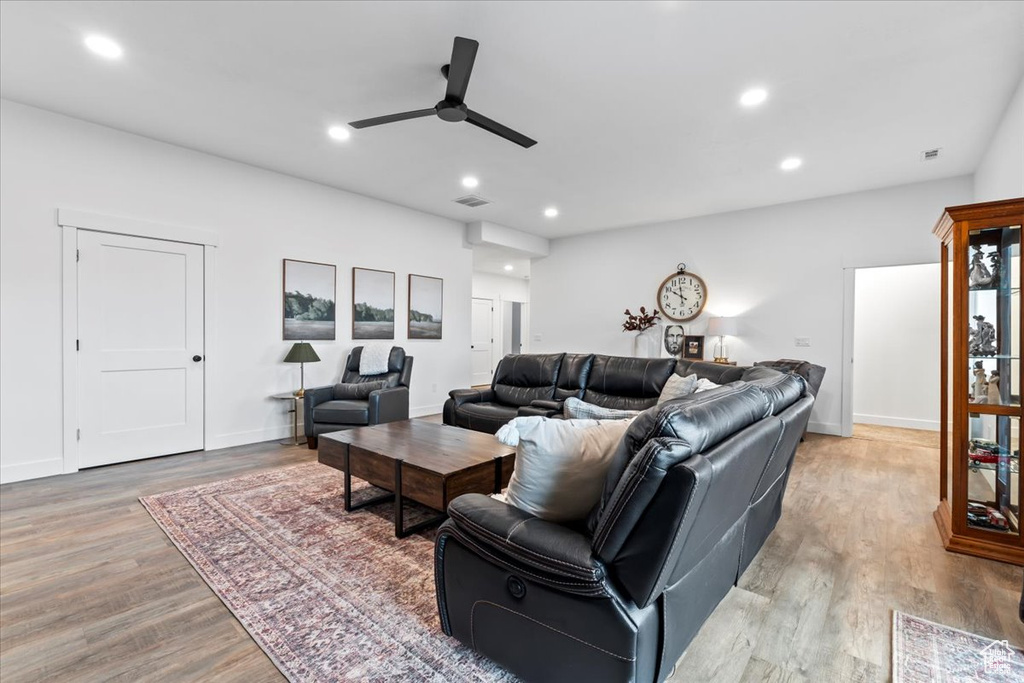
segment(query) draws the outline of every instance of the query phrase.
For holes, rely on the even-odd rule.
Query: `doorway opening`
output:
[[[850,269],[847,291],[848,309],[852,311],[850,349],[847,365],[846,381],[851,385],[844,392],[843,436],[861,435],[879,427],[939,431],[940,265],[933,263]]]

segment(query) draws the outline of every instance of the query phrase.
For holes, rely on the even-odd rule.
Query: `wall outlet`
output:
[[[538,333],[532,336],[532,340],[535,342],[541,342],[542,340],[542,334]]]
[[[795,337],[795,347],[811,347],[811,341],[810,337]]]
[[[437,393],[438,389],[438,385],[435,383],[434,382],[431,386],[432,393]]]

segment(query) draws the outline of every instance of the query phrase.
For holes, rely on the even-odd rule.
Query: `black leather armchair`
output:
[[[485,496],[470,493],[453,500],[435,543],[435,582],[442,630],[531,682],[580,680],[645,682],[664,681],[701,626],[750,563],[779,518],[790,465],[814,401],[801,378],[757,368],[743,381],[661,404],[642,413],[630,427],[619,446],[606,480],[604,495],[586,524],[575,528],[552,523]]]
[[[342,384],[361,384],[371,382],[384,382],[384,387],[370,391],[366,398],[342,397],[341,384],[306,389],[304,401],[304,427],[309,449],[317,448],[319,435],[351,428],[409,419],[409,388],[413,362],[413,356],[407,356],[401,347],[393,347],[390,353],[387,372],[379,375],[359,375],[360,360],[363,347],[355,347],[347,358],[342,377]]]

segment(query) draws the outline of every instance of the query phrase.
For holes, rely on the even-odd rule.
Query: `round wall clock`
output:
[[[684,322],[696,318],[702,311],[707,301],[707,287],[705,283],[699,276],[686,272],[684,263],[680,263],[676,273],[669,276],[662,282],[657,291],[657,300],[659,308],[666,318],[678,322]]]

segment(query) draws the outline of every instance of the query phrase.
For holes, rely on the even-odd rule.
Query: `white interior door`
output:
[[[78,339],[80,467],[87,467],[203,449],[204,345],[204,289],[203,246],[79,230],[78,235]]]
[[[493,372],[492,357],[492,328],[493,302],[489,299],[480,299],[472,299],[471,329],[472,385],[490,384]]]

